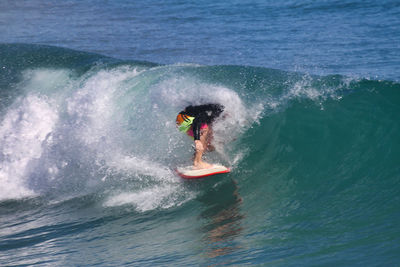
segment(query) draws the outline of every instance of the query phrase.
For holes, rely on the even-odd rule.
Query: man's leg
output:
[[[208,168],[212,166],[212,165],[207,163],[202,160],[202,156],[204,152],[207,147],[207,140],[209,132],[209,129],[207,128],[203,129],[202,129],[200,133],[200,140],[196,140],[195,143],[195,148],[196,150],[194,158],[194,167],[201,169],[202,168]]]

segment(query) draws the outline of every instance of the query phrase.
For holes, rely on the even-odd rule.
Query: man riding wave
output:
[[[224,110],[224,106],[220,104],[203,104],[205,105],[188,106],[176,116],[176,123],[178,128],[181,132],[185,133],[194,139],[195,149],[195,153],[194,157],[193,164],[196,169],[210,168],[212,165],[203,161],[202,158],[203,153],[207,150],[209,151],[214,150],[213,146],[211,145],[212,135],[212,124],[217,117],[219,117]]]

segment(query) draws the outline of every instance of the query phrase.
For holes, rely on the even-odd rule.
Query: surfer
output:
[[[196,169],[210,168],[212,165],[203,161],[202,156],[206,150],[211,151],[215,149],[211,144],[212,134],[212,130],[211,126],[213,121],[223,112],[224,106],[220,104],[205,104],[201,105],[193,106],[191,105],[187,107],[177,115],[176,122],[178,128],[181,132],[185,133],[194,139],[195,149],[195,153],[194,157],[193,164]]]

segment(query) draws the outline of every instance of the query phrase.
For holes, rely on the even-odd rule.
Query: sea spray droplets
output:
[[[217,122],[224,125],[219,129],[226,129],[225,133],[236,134],[247,128],[258,119],[263,108],[262,105],[255,105],[245,106],[240,97],[235,91],[226,87],[212,84],[204,83],[199,80],[189,76],[175,77],[165,80],[152,90],[151,93],[158,96],[159,101],[163,102],[157,105],[161,107],[172,107],[178,112],[188,105],[196,105],[210,103],[219,103],[224,105],[225,109],[225,115],[224,119]]]
[[[134,192],[124,192],[110,197],[104,204],[104,206],[109,207],[113,207],[125,205],[130,205],[134,206],[136,210],[142,212],[157,209],[167,209],[173,207],[179,206],[191,199],[195,197],[195,193],[182,190],[178,184],[174,185],[169,185],[165,184]]]
[[[36,69],[29,69],[22,72],[23,78],[21,85],[28,93],[35,93],[43,95],[51,96],[54,98],[59,98],[56,95],[62,96],[62,93],[66,92],[66,89],[70,83],[73,83],[72,75],[70,70],[64,69],[57,69],[40,68]]]
[[[274,96],[268,96],[266,102],[269,109],[273,111],[276,111],[287,106],[292,100],[302,100],[304,99],[313,101],[323,109],[323,103],[328,99],[341,100],[343,92],[350,90],[352,82],[358,82],[357,78],[337,76],[325,76],[327,77],[312,76],[308,74],[303,74],[300,79],[288,83],[287,87],[281,94]]]
[[[77,138],[81,139],[88,144],[94,144],[100,142],[105,133],[110,129],[111,117],[113,115],[115,106],[113,102],[116,91],[121,89],[121,83],[127,79],[137,75],[136,69],[131,69],[124,67],[111,71],[101,71],[91,75],[85,80],[84,80],[82,85],[72,96],[67,99],[67,111],[70,116],[70,119],[74,119],[74,125],[77,126]]]
[[[6,114],[0,126],[0,143],[1,151],[0,174],[0,184],[2,185],[0,191],[0,199],[9,199],[25,197],[34,194],[34,190],[28,188],[27,181],[30,172],[29,165],[33,160],[37,160],[41,157],[44,144],[48,138],[50,141],[51,134],[58,120],[58,114],[48,101],[47,97],[40,97],[36,95],[29,95],[26,97],[18,100]]]

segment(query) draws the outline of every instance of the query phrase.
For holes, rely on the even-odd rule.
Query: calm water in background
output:
[[[122,59],[143,60],[166,64],[178,63],[225,64],[260,66],[288,70],[297,70],[321,74],[338,74],[359,75],[363,77],[399,79],[400,45],[400,5],[398,1],[224,1],[141,1],[1,1],[0,25],[1,43],[29,43],[59,46],[98,53]]]
[[[396,1],[90,1],[34,1],[0,1],[0,265],[11,266],[124,266],[208,266],[212,265],[311,266],[395,266],[400,264],[400,124],[400,3]],[[216,152],[209,153],[206,160],[232,166],[231,174],[198,181],[185,181],[176,176],[173,169],[178,165],[189,164],[192,154],[191,141],[175,129],[174,120],[176,113],[189,103],[199,104],[214,101],[224,104],[228,117],[214,124]]]

